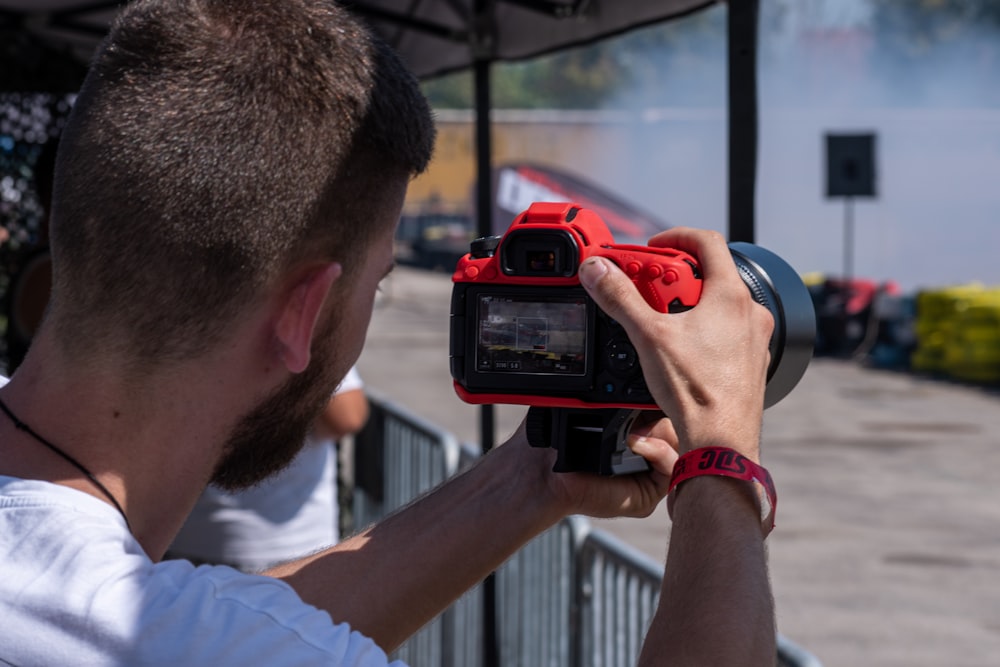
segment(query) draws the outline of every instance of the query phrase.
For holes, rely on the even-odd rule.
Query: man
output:
[[[664,498],[678,451],[725,445],[756,461],[772,318],[751,300],[719,235],[675,229],[651,241],[692,251],[701,261],[705,280],[701,304],[680,316],[652,311],[621,271],[600,258],[581,265],[580,280],[601,307],[623,324],[636,347],[652,392],[672,422],[661,420],[630,445],[651,462],[651,472],[613,479],[551,472],[554,452],[528,447],[521,431],[468,471],[377,525],[326,551],[257,576],[179,561],[158,562],[206,484],[243,489],[277,471],[293,457],[317,411],[359,355],[378,283],[392,267],[392,237],[409,177],[426,167],[433,138],[432,119],[416,84],[390,51],[329,0],[147,0],[126,7],[97,56],[61,137],[52,210],[53,288],[49,311],[20,369],[0,393],[0,662],[18,665],[385,665],[385,655],[530,539],[568,514],[646,516]],[[767,664],[773,662],[775,634],[757,497],[746,482],[701,475],[682,484],[673,501],[674,524],[663,592],[642,656],[646,664]]]

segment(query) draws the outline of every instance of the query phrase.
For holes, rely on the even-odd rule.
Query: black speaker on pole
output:
[[[826,198],[840,198],[844,199],[844,261],[842,290],[845,304],[854,290],[853,283],[854,220],[853,203],[855,198],[873,198],[877,197],[875,156],[876,136],[870,133],[826,133],[825,138],[826,160]],[[851,339],[848,335],[850,322],[845,308],[835,320],[829,321],[823,326],[827,330],[826,338],[842,342]]]
[[[844,242],[844,280],[851,280],[853,272],[853,200],[858,197],[876,198],[876,173],[875,160],[876,138],[875,133],[827,133],[825,137],[826,149],[826,198],[843,198],[845,203]]]
[[[877,197],[875,160],[876,138],[875,133],[857,133],[855,134],[826,134],[826,194],[827,198],[842,197]]]

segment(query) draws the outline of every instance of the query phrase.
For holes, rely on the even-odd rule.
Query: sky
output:
[[[1000,106],[992,92],[1000,88],[1000,66],[970,68],[969,54],[977,54],[975,40],[1000,40],[1000,34],[986,29],[917,68],[908,69],[879,58],[872,44],[891,36],[873,33],[871,5],[867,0],[762,0],[762,27],[759,64],[760,126],[756,221],[757,242],[780,254],[802,273],[817,272],[895,282],[905,291],[979,282],[1000,287]],[[648,123],[638,133],[673,133],[662,155],[634,154],[642,169],[602,169],[606,184],[643,207],[660,213],[671,223],[726,230],[726,130],[724,113],[709,109],[687,111],[687,121],[669,124],[654,120],[670,111],[641,110]],[[853,200],[853,240],[845,238],[847,207],[843,199],[826,199],[824,135],[828,133],[875,133],[876,141],[877,198]],[[698,83],[725,91],[724,66],[717,76]],[[720,43],[719,63],[724,63],[724,44]]]

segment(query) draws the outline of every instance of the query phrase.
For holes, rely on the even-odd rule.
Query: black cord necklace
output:
[[[17,429],[26,433],[70,463],[86,476],[88,480],[108,498],[124,519],[127,527],[131,533],[131,527],[124,509],[115,497],[104,484],[99,481],[84,465],[36,432],[32,428],[17,417],[1,399],[0,408],[11,420]]]

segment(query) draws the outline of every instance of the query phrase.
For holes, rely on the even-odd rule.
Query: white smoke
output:
[[[760,115],[757,216],[757,242],[784,256],[800,271],[842,275],[847,251],[856,277],[896,281],[905,290],[975,282],[1000,285],[1000,186],[1000,71],[998,35],[991,27],[964,31],[961,40],[942,41],[908,68],[886,54],[885,41],[907,37],[878,33],[873,0],[762,0],[759,69]],[[631,109],[635,116],[628,147],[609,147],[608,156],[628,156],[624,159],[595,159],[591,171],[613,189],[672,223],[727,230],[725,87],[725,31],[720,32],[708,58],[718,72],[701,80],[677,75],[668,80],[670,107],[653,109],[642,106],[650,91],[628,92],[610,106]],[[854,247],[844,248],[845,202],[825,199],[825,133],[876,132],[878,197],[854,202]],[[642,55],[663,60],[662,71],[677,70],[672,53]],[[725,5],[708,10],[719,16],[697,19],[724,21]]]

